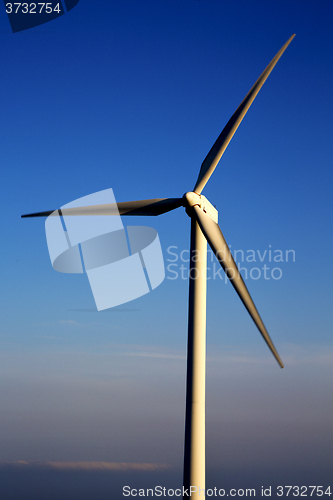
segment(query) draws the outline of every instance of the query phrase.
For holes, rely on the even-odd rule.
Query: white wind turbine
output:
[[[242,278],[218,224],[218,212],[201,193],[217,165],[239,125],[267,78],[295,35],[292,35],[275,56],[248,93],[224,128],[203,162],[193,191],[187,193],[181,198],[155,199],[125,202],[116,204],[96,205],[62,210],[62,215],[108,215],[157,216],[183,206],[191,219],[191,231],[188,332],[187,374],[184,461],[184,488],[192,492],[192,499],[199,499],[200,489],[205,490],[205,388],[206,366],[206,298],[207,264],[207,241],[211,248],[281,368],[283,364],[266,329]],[[50,216],[53,211],[25,215],[21,217]]]

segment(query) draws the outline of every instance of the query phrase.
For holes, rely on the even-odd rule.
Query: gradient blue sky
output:
[[[90,462],[166,464],[174,474],[170,482],[177,488],[181,483],[184,422],[188,282],[166,272],[167,279],[152,293],[113,310],[97,313],[86,276],[59,274],[52,269],[47,251],[43,219],[21,220],[21,214],[52,209],[94,192],[112,187],[117,201],[162,197],[177,197],[194,188],[200,165],[222,128],[265,67],[292,33],[297,34],[252,105],[203,193],[218,208],[220,226],[232,249],[267,251],[264,262],[242,262],[241,267],[280,267],[282,278],[246,280],[250,292],[286,366],[281,372],[229,283],[217,278],[208,282],[207,361],[207,486],[223,486],[234,477],[231,487],[247,487],[251,481],[297,484],[330,484],[332,467],[333,407],[332,277],[333,37],[333,2],[188,0],[176,2],[157,0],[111,2],[82,0],[72,11],[53,22],[12,35],[4,7],[0,13],[2,113],[1,129],[2,197],[0,380],[0,472],[10,470],[14,476],[28,466],[28,478],[51,460],[66,470],[66,463]],[[189,247],[189,220],[183,209],[155,218],[123,218],[123,223],[153,226],[158,231],[167,267],[170,245],[178,255]],[[113,486],[105,486],[112,498],[121,498],[121,485],[141,480],[130,467]],[[295,262],[268,262],[268,249],[295,252]],[[27,480],[26,497],[35,484]],[[154,470],[150,469],[150,487],[155,481]],[[8,486],[7,499],[16,487]]]

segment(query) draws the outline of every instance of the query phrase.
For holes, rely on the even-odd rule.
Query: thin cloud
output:
[[[59,323],[62,324],[78,326],[82,327],[86,326],[88,326],[77,322],[73,320],[60,320]]]
[[[307,364],[323,366],[324,365],[329,366],[333,366],[333,346],[323,346],[288,344],[281,344],[279,347],[286,365],[290,366]],[[207,362],[221,362],[231,364],[242,364],[255,365],[271,363],[271,355],[267,351],[266,355],[254,355],[253,352],[247,351],[245,354],[241,348],[239,348],[237,354],[234,349],[232,351],[222,350],[219,345],[212,348],[211,346],[209,350],[214,351],[213,355],[207,354]]]
[[[113,329],[122,330],[123,328],[124,327],[118,326],[116,326],[112,324],[97,322],[88,323],[84,324],[77,322],[73,320],[60,320],[57,324],[75,326],[80,327],[91,328],[96,326],[112,328]]]
[[[85,461],[81,462],[69,461],[45,461],[45,462],[29,460],[30,461],[22,460],[15,461],[4,461],[0,462],[0,468],[11,466],[14,467],[28,467],[48,469],[59,470],[74,470],[78,471],[82,470],[87,471],[130,471],[128,470],[137,471],[150,471],[165,470],[171,467],[169,464],[155,463],[137,463],[115,462],[93,461]]]
[[[126,308],[121,309],[115,308],[111,308],[100,311],[99,311],[95,308],[93,309],[68,309],[65,311],[78,312],[92,312],[100,314],[101,313],[110,313],[108,312],[115,313],[120,313],[135,312],[139,312],[142,310],[140,309],[135,309],[131,308],[125,309]]]
[[[128,352],[122,354],[126,356],[146,357],[158,358],[175,359],[184,359],[187,358],[183,355],[170,354],[157,352],[151,352],[153,353],[147,352]]]
[[[46,467],[59,470],[102,470],[125,471],[131,470],[144,471],[148,471],[163,470],[169,468],[168,464],[148,463],[134,463],[112,462],[47,462]]]
[[[55,336],[39,335],[34,335],[31,337],[35,338],[39,338],[55,340],[61,340],[64,338],[60,336]]]
[[[290,344],[284,347],[287,353],[288,351],[286,358],[289,364],[317,364],[321,366],[325,364],[332,366],[333,362],[333,345],[323,346],[313,345],[305,346],[294,344]]]
[[[289,366],[296,366],[306,364],[325,366],[333,366],[333,346],[321,346],[285,344],[279,346],[285,362]],[[219,346],[210,347],[207,354],[207,363],[222,363],[225,365],[246,365],[251,366],[270,365],[272,361],[271,356],[269,352],[259,355],[248,349],[244,353],[244,349],[240,348],[236,350],[223,348]],[[183,360],[187,357],[178,350],[174,350],[169,348],[162,348],[152,345],[139,345],[113,344],[108,347],[114,349],[113,354],[124,356]]]

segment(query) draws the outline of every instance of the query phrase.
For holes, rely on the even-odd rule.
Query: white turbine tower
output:
[[[184,465],[184,486],[195,500],[201,498],[200,491],[205,490],[205,388],[206,366],[206,297],[207,265],[207,241],[211,248],[281,368],[283,364],[268,333],[240,274],[219,226],[217,222],[218,212],[201,193],[217,165],[235,132],[262,86],[295,35],[292,35],[272,60],[243,100],[215,142],[202,164],[197,181],[192,192],[188,192],[181,198],[155,199],[126,202],[115,204],[96,205],[62,210],[62,215],[119,215],[157,216],[183,206],[191,219],[191,239],[190,262],[187,371]],[[25,215],[21,217],[50,216],[53,211]]]

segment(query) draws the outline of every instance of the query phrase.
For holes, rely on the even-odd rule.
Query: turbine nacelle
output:
[[[186,192],[183,197],[185,209],[190,218],[193,214],[191,209],[195,206],[197,206],[211,218],[214,222],[218,223],[218,212],[216,208],[212,205],[206,197],[200,194],[193,192]]]

